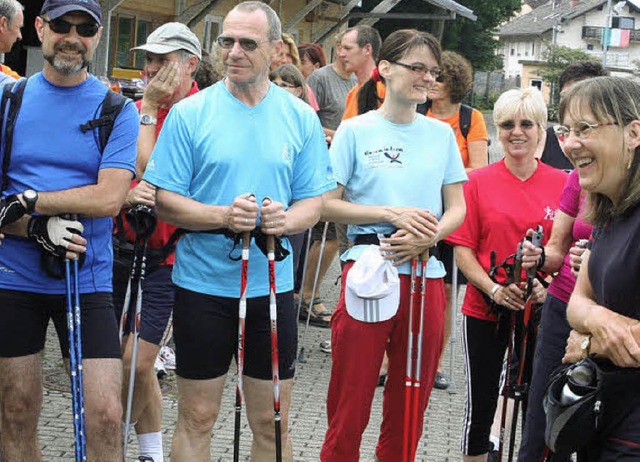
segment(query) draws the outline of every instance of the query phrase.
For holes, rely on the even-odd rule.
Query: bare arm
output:
[[[570,248],[573,241],[573,226],[575,219],[563,212],[558,210],[553,225],[550,238],[545,248],[545,260],[544,264],[541,268],[542,271],[549,273],[557,272],[562,266],[564,259]],[[524,246],[523,265],[525,269],[537,266],[541,256],[542,250],[533,246],[530,242],[525,242]],[[532,233],[534,230],[528,230],[527,234]]]
[[[406,230],[420,237],[433,233],[433,217],[428,211],[412,207],[365,205],[348,202],[343,199],[344,185],[339,185],[336,189],[325,194],[325,199],[321,220],[348,224],[362,224],[384,222],[391,223],[397,228]]]
[[[315,225],[319,220],[323,204],[323,196],[317,196],[296,201],[285,211],[283,205],[277,202],[273,202],[267,205],[263,205],[261,212],[261,226],[265,234],[284,235],[290,235],[299,233]]]
[[[640,347],[637,343],[640,339],[640,322],[636,320],[614,312],[603,306],[597,304],[595,300],[595,294],[591,285],[588,273],[588,261],[590,252],[583,253],[583,262],[574,291],[568,304],[567,317],[570,325],[577,331],[583,334],[589,334],[593,335],[594,352],[609,359],[617,365],[624,367],[640,367]]]
[[[444,213],[439,221],[433,217],[435,226],[435,231],[420,238],[403,229],[397,231],[394,235],[389,238],[382,239],[381,242],[390,245],[384,249],[386,254],[384,258],[388,260],[394,260],[394,265],[399,265],[423,253],[425,250],[434,246],[441,240],[445,238],[462,224],[466,211],[466,204],[464,198],[462,183],[457,183],[443,186],[442,190],[444,205]]]
[[[69,213],[92,218],[114,216],[118,214],[127,195],[133,175],[130,171],[118,168],[106,168],[99,171],[97,184],[89,185],[65,190],[50,192],[40,192],[35,209],[38,214],[53,216]]]
[[[230,211],[230,206],[217,206],[207,205],[186,197],[174,192],[158,188],[156,192],[156,202],[158,213],[160,219],[177,227],[197,231],[224,228],[228,226],[228,215]],[[257,217],[257,205],[256,207],[256,213],[252,215],[248,214],[245,218],[253,221],[255,228],[255,220]]]
[[[488,165],[488,141],[484,140],[480,140],[476,141],[472,141],[467,144],[467,147],[469,159],[468,165],[465,169],[468,174],[471,171]]]
[[[140,114],[147,114],[155,118],[157,118],[159,108],[169,102],[180,83],[180,67],[179,63],[173,62],[167,62],[150,81],[145,89],[140,110]],[[137,157],[136,166],[138,178],[142,178],[153,149],[157,139],[156,135],[157,125],[140,125],[139,135],[137,142]]]

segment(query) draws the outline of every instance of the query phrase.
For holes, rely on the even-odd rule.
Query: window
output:
[[[538,88],[538,90],[542,90],[542,86],[543,80],[541,79],[531,79],[530,82],[530,86]]]
[[[113,63],[114,67],[143,69],[145,56],[143,52],[137,52],[133,53],[129,50],[138,45],[145,43],[147,37],[152,31],[152,24],[150,21],[138,19],[133,16],[119,15],[115,22],[116,26],[115,35],[115,52],[113,55]]]
[[[513,47],[510,51],[510,55],[513,56],[514,56],[515,52],[515,50]]]
[[[222,29],[222,24],[223,18],[219,16],[206,15],[205,20],[205,27],[203,47],[207,52],[211,52],[213,45],[220,34]]]

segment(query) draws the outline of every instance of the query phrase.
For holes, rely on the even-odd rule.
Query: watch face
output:
[[[140,123],[143,125],[152,125],[156,123],[156,119],[148,114],[143,114],[140,118]]]
[[[23,197],[27,200],[33,200],[37,197],[37,193],[33,190],[25,190],[23,193]]]

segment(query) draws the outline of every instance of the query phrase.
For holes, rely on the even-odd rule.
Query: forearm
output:
[[[348,202],[342,199],[330,198],[325,201],[321,218],[324,221],[355,225],[382,222],[391,222],[391,218],[394,214],[393,207],[389,206],[365,205]]]
[[[286,212],[286,218],[285,235],[290,235],[302,232],[312,227],[319,221],[323,206],[323,199],[321,195],[317,197],[303,199],[295,202],[290,206]]]
[[[157,139],[156,135],[157,125],[140,125],[139,135],[137,142],[137,153],[136,168],[138,178],[142,178]],[[150,103],[143,98],[140,110],[140,114],[147,114],[157,119],[158,111],[158,106]]]
[[[228,227],[226,218],[229,208],[228,206],[217,206],[207,205],[173,192],[161,189],[157,189],[156,200],[158,215],[161,220],[180,228],[198,231],[224,228]]]
[[[566,255],[571,247],[573,226],[575,219],[562,211],[558,211],[553,225],[550,238],[545,248],[545,262],[541,269],[548,273],[553,273],[558,271],[562,266]]]
[[[447,185],[443,187],[444,212],[438,223],[437,241],[443,240],[453,232],[463,223],[466,213],[466,204],[461,183]]]
[[[43,215],[54,216],[69,213],[93,218],[114,216],[118,214],[126,197],[133,176],[131,172],[123,169],[110,168],[101,170],[98,179],[98,183],[71,189],[49,192],[40,192],[35,208],[35,212]]]
[[[476,256],[476,252],[466,246],[455,246],[456,254],[456,262],[458,267],[466,277],[469,283],[486,294],[490,296],[492,290],[496,284],[489,276],[487,272],[480,264]]]

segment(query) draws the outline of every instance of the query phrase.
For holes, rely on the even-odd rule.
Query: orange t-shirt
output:
[[[19,80],[21,77],[18,73],[11,69],[10,67],[3,64],[0,64],[0,71],[5,74],[17,80]]]
[[[345,110],[343,114],[342,120],[345,120],[354,117],[358,115],[358,105],[357,103],[359,90],[362,85],[357,85],[351,89],[348,94],[346,100]],[[386,88],[383,82],[377,82],[377,91],[378,95],[382,100],[386,95]]]
[[[479,141],[488,141],[488,134],[484,118],[481,112],[476,109],[472,109],[471,122],[467,138],[465,139],[460,130],[460,114],[459,112],[452,116],[447,118],[438,118],[433,115],[430,108],[426,116],[435,118],[450,125],[454,131],[456,138],[457,144],[459,148],[464,166],[467,167],[469,162],[468,146],[468,142]]]

